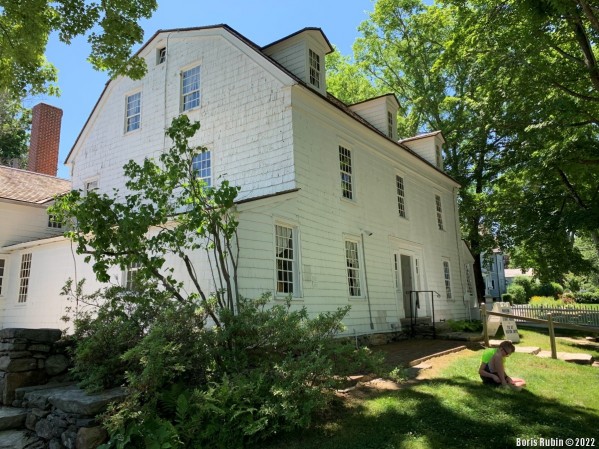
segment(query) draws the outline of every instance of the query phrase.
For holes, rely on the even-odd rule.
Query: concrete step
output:
[[[29,431],[17,430],[5,430],[0,432],[0,449],[40,449],[44,447],[44,443]]]
[[[18,408],[6,407],[0,407],[0,431],[5,430],[15,429],[19,429],[24,427],[25,421],[27,414],[27,410]]]
[[[538,347],[526,346],[522,346],[516,345],[515,347],[515,351],[519,353],[531,354],[532,355],[537,355],[542,350]]]
[[[557,358],[564,361],[574,363],[586,365],[591,365],[593,362],[593,356],[589,354],[560,352],[557,352]],[[536,355],[543,358],[551,358],[551,351],[541,351]]]

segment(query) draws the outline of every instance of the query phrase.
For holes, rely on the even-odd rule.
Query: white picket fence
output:
[[[592,309],[581,305],[563,306],[527,305],[522,305],[514,304],[512,307],[512,314],[517,316],[547,320],[547,314],[551,313],[554,322],[559,323],[599,327],[599,309]],[[517,323],[523,321],[516,318]]]

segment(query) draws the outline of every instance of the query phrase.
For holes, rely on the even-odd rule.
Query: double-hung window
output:
[[[195,66],[195,67],[182,71],[181,76],[181,108],[183,112],[200,106],[200,66]]]
[[[141,120],[141,91],[126,97],[126,132],[134,131],[140,128]]]
[[[49,215],[48,218],[48,227],[51,228],[61,229],[62,227],[62,223],[59,221],[57,219],[54,215]]]
[[[361,267],[358,241],[354,240],[345,240],[345,253],[347,273],[348,291],[350,297],[358,297],[362,296]]]
[[[441,198],[439,195],[435,195],[436,211],[437,223],[439,231],[440,230],[444,230],[443,217]]]
[[[397,202],[398,206],[398,212],[400,217],[406,218],[405,192],[405,189],[403,177],[396,175]]]
[[[393,114],[389,111],[387,112],[388,130],[388,136],[389,138],[393,138],[394,134],[394,127]]]
[[[134,291],[138,290],[139,286],[139,271],[141,267],[141,263],[133,263],[126,268],[123,274],[123,286],[126,290],[130,291]]]
[[[28,288],[30,276],[32,259],[32,253],[26,253],[21,256],[20,279],[19,292],[18,299],[18,303],[25,303],[27,300],[28,292]]]
[[[309,71],[310,69],[309,78],[310,84],[316,87],[316,88],[320,88],[320,78],[321,74],[320,63],[320,56],[312,50],[310,48],[309,53]]]
[[[343,198],[352,199],[354,196],[353,191],[352,162],[351,151],[343,146],[339,146],[339,158],[340,166],[341,186],[342,194]]]
[[[192,163],[192,168],[196,174],[196,177],[204,181],[207,187],[212,187],[211,178],[212,173],[211,168],[211,154],[210,150],[206,150],[194,156]]]
[[[297,237],[297,228],[279,224],[275,225],[275,250],[276,272],[276,293],[296,296],[300,296],[298,264]]]
[[[444,282],[445,286],[447,300],[451,300],[452,298],[451,279],[450,266],[448,261],[443,261]]]

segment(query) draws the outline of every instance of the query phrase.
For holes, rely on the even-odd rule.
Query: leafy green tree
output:
[[[167,133],[173,144],[169,151],[162,154],[157,161],[147,158],[140,164],[132,160],[125,165],[126,192],[115,191],[111,196],[105,193],[73,191],[57,199],[48,212],[69,225],[68,236],[76,242],[78,254],[87,254],[86,261],[91,262],[98,280],[108,283],[110,268],[117,266],[124,270],[133,266],[137,267],[136,282],[155,282],[181,303],[199,303],[216,325],[220,325],[219,309],[234,311],[238,305],[236,228],[238,223],[234,213],[234,202],[240,187],[233,187],[225,179],[216,187],[209,187],[198,177],[193,167],[193,157],[207,149],[203,147],[191,147],[188,142],[200,127],[199,122],[191,123],[186,115],[174,119]],[[206,289],[213,287],[203,285],[193,263],[193,254],[205,249],[211,263],[215,292]],[[190,291],[184,288],[184,280],[177,277],[171,264],[166,264],[169,257],[181,261],[194,289]]]
[[[451,59],[476,58],[479,62],[486,82],[479,88],[488,95],[498,95],[505,99],[499,106],[502,120],[493,123],[507,137],[504,150],[505,162],[491,198],[491,210],[500,226],[498,236],[504,249],[513,248],[514,261],[522,266],[533,268],[544,281],[558,280],[568,271],[581,272],[588,271],[589,265],[574,244],[574,235],[587,235],[594,243],[595,251],[599,253],[599,198],[596,187],[599,182],[599,158],[597,154],[599,115],[599,82],[597,60],[599,25],[596,7],[584,0],[520,1],[488,0],[458,1],[447,0],[443,4],[455,8],[456,18],[461,25],[447,47]]]
[[[31,123],[31,115],[30,110],[24,108],[19,101],[12,100],[6,92],[0,94],[0,126],[0,165],[11,165],[14,160],[18,160],[18,165],[23,168],[26,164],[28,149],[29,131]]]
[[[47,61],[44,55],[49,35],[56,31],[61,42],[68,44],[77,36],[86,35],[91,47],[89,60],[96,69],[108,71],[110,76],[125,75],[138,79],[145,71],[144,60],[132,56],[131,46],[142,42],[144,32],[138,23],[140,19],[150,17],[157,7],[157,0],[133,0],[102,2],[79,0],[61,0],[57,1],[39,0],[0,0],[0,90],[6,89],[18,97],[43,93],[56,94],[57,71],[55,67]]]
[[[479,89],[488,80],[482,77],[485,73],[476,57],[448,59],[446,46],[461,25],[456,18],[456,8],[425,4],[419,0],[378,0],[369,18],[359,28],[362,35],[354,45],[353,65],[346,59],[338,56],[331,74],[333,82],[326,84],[333,94],[346,101],[355,102],[373,94],[372,87],[376,94],[394,92],[402,106],[398,119],[398,132],[401,137],[409,137],[419,132],[442,130],[446,141],[444,149],[445,170],[461,184],[460,205],[462,232],[475,258],[474,270],[476,286],[481,300],[484,292],[484,283],[481,271],[481,255],[497,246],[494,234],[495,223],[488,213],[488,195],[501,169],[505,139],[493,124],[502,110],[498,106],[504,99]],[[371,83],[371,90],[362,85],[366,82]],[[355,81],[359,75],[362,81]]]

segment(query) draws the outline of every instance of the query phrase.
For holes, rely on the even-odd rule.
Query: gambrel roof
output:
[[[14,168],[0,166],[0,200],[6,200],[27,203],[42,205],[50,201],[57,195],[65,193],[71,190],[71,182],[66,180],[51,176]]]

